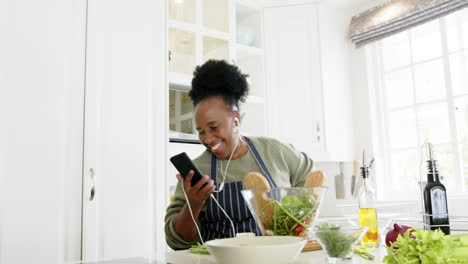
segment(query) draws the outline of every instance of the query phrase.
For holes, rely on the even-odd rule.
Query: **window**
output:
[[[378,184],[381,190],[383,200],[398,197],[402,199],[415,199],[420,193],[419,182],[421,169],[422,181],[426,180],[425,160],[421,163],[423,155],[421,147],[427,140],[435,145],[440,174],[443,182],[450,194],[468,192],[468,8],[384,39],[370,46],[378,87],[375,93],[376,111],[379,130],[378,145],[384,160],[384,171],[379,172]]]

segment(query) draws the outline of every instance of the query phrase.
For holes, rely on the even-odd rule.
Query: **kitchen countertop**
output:
[[[213,256],[207,255],[192,254],[185,250],[183,251],[178,251],[170,252],[166,253],[166,263],[177,264],[187,263],[194,264],[216,264]],[[325,253],[322,249],[318,251],[314,251],[306,252],[301,253],[296,261],[291,264],[321,264],[325,263]],[[372,261],[364,260],[364,259],[356,255],[349,261],[346,263],[353,264],[360,264],[358,263],[367,264],[380,264],[382,259],[385,254],[385,248],[381,247],[372,252],[377,257]]]
[[[77,262],[83,264],[216,264],[214,257],[208,255],[190,254],[187,249],[182,251],[175,251],[166,253],[165,259],[152,261],[144,258],[134,258],[110,260],[106,260],[95,262]],[[302,252],[296,261],[290,264],[324,264],[325,253],[322,249],[318,251]],[[380,264],[382,259],[385,254],[385,249],[381,246],[372,253],[377,257],[372,261],[365,260],[355,254],[352,260],[345,262],[351,264]]]

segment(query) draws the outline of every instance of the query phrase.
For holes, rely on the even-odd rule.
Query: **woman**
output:
[[[169,246],[174,249],[185,249],[200,241],[194,219],[200,228],[201,235],[205,241],[217,238],[232,237],[231,221],[227,218],[211,196],[212,194],[232,220],[237,233],[248,232],[260,233],[253,217],[247,207],[240,192],[243,188],[242,180],[244,176],[250,172],[258,172],[265,176],[272,187],[278,187],[303,186],[307,175],[313,170],[313,161],[303,153],[298,152],[291,146],[270,138],[262,137],[244,137],[240,135],[239,130],[240,121],[239,103],[244,102],[248,92],[247,75],[242,74],[238,68],[223,61],[210,60],[203,65],[196,68],[192,82],[192,88],[189,93],[194,107],[194,120],[200,141],[207,149],[193,161],[205,176],[195,186],[190,186],[193,173],[189,173],[184,181],[181,175],[177,175],[179,182],[172,202],[167,210],[165,221],[166,240]],[[186,196],[189,201],[190,209],[186,201]],[[186,192],[185,197],[182,186]]]

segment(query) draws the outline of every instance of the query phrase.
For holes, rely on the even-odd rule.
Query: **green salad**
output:
[[[326,249],[327,253],[330,257],[338,258],[342,258],[352,251],[352,247],[356,240],[356,235],[353,233],[348,233],[340,231],[341,227],[337,225],[333,225],[325,223],[317,228],[316,235],[320,242]]]
[[[192,245],[190,249],[189,250],[190,253],[195,254],[199,254],[208,255],[210,254],[205,245],[203,245],[199,243],[196,244],[198,245]]]
[[[275,200],[271,201],[262,208],[262,219],[266,224],[266,235],[272,235],[285,236],[289,235],[296,236],[308,237],[307,228],[308,229],[318,207],[318,203],[309,192],[305,192],[298,195],[287,195],[282,198],[281,203]],[[273,205],[273,214],[269,217],[265,212],[265,210]]]

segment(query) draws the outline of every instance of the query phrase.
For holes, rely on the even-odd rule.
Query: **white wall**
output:
[[[324,116],[326,143],[327,148],[330,154],[329,160],[342,161],[348,161],[352,159],[353,155],[353,125],[352,121],[353,113],[351,96],[352,92],[350,82],[350,63],[348,33],[349,20],[346,9],[342,9],[320,3],[318,6],[318,16],[321,61],[321,71],[322,75]]]
[[[51,0],[39,1],[17,0],[19,1],[1,1],[0,6],[0,103],[0,199],[1,206],[0,231],[0,262],[5,264],[18,263],[62,263],[67,260],[75,259],[79,253],[79,240],[67,238],[76,238],[80,218],[81,162],[81,153],[82,123],[74,122],[82,117],[84,57],[84,1],[67,0],[55,1]],[[66,198],[68,194],[77,196],[70,199]]]
[[[154,93],[152,97],[154,103],[153,107],[154,121],[153,126],[154,136],[152,142],[154,157],[154,167],[152,181],[148,188],[153,190],[153,205],[152,220],[153,226],[152,230],[149,234],[152,240],[152,246],[149,258],[161,259],[165,256],[166,246],[164,228],[164,220],[166,204],[166,198],[168,195],[166,191],[167,181],[167,153],[169,121],[168,104],[169,96],[166,73],[168,62],[167,58],[166,37],[166,16],[168,8],[165,1],[151,1],[153,4],[153,27],[154,33],[152,43],[154,47],[154,58],[152,68],[154,75],[153,89]]]

